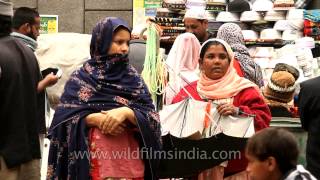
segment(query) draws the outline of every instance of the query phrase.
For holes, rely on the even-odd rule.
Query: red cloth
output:
[[[309,36],[316,36],[320,35],[320,28],[318,27],[314,27],[310,28],[304,28],[304,35]]]
[[[304,21],[304,28],[305,28],[320,27],[320,23],[311,21],[306,19]]]
[[[244,77],[244,74],[241,68],[240,64],[236,58],[235,58],[233,62],[233,66],[235,69],[237,73],[240,77]]]
[[[92,180],[98,180],[110,177],[115,178],[123,178],[133,180],[143,179],[144,175],[144,164],[142,160],[139,155],[139,148],[138,141],[134,137],[134,131],[128,130],[117,136],[105,135],[101,133],[99,129],[95,128],[91,128],[90,133],[89,139],[90,147],[90,158],[91,164],[90,173]]]
[[[271,118],[271,113],[267,105],[260,94],[254,87],[245,89],[239,93],[235,96],[233,101],[233,105],[240,108],[244,112],[250,114],[255,114],[254,122],[255,130],[258,131],[264,128],[268,128]],[[243,152],[241,155],[241,159],[233,160],[229,161],[226,169],[225,170],[225,174],[230,174],[239,172],[245,170],[247,165],[247,161]],[[197,100],[202,100],[196,90],[197,88],[197,81],[190,83],[190,85],[185,87],[185,88],[192,97]],[[188,94],[182,89],[176,96],[171,103],[176,103],[181,101],[188,97]]]

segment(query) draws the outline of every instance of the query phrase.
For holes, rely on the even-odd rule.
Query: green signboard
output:
[[[40,15],[40,32],[41,34],[58,33],[58,15]]]
[[[162,0],[144,0],[144,7],[147,8],[157,8],[161,7],[162,3]]]

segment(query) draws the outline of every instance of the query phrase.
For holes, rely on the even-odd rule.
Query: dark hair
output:
[[[35,10],[27,7],[21,7],[17,9],[16,10],[13,16],[12,23],[12,27],[15,29],[19,29],[23,24],[28,23],[31,25],[33,25],[35,22],[35,18],[38,17],[39,17],[39,13]]]
[[[228,53],[224,45],[218,41],[211,41],[207,43],[201,48],[200,55],[199,63],[202,63],[205,53],[210,46],[215,45],[221,45],[226,52]],[[229,53],[228,56],[229,61],[230,63]]]
[[[297,142],[294,135],[289,131],[282,128],[267,128],[262,130],[249,139],[247,144],[246,151],[249,155],[255,156],[258,160],[263,161],[270,157],[274,157],[282,174],[286,174],[290,170],[296,167],[299,153],[298,146]]]
[[[0,37],[7,36],[9,36],[11,32],[11,23],[12,25],[11,17],[9,16],[0,15]]]

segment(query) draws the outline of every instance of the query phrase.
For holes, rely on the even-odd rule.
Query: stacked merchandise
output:
[[[219,19],[217,13],[226,11],[226,8],[227,4],[226,0],[206,0],[207,5],[206,6],[208,21],[208,31],[213,34],[216,35],[218,29],[223,23],[223,22],[216,20]]]
[[[320,40],[320,10],[308,10],[304,11],[304,35],[307,36],[312,37],[316,40]]]
[[[268,41],[272,42],[276,39],[278,38],[278,34],[265,29],[269,29],[273,26],[272,25],[269,21],[264,20],[265,11],[266,12],[272,10],[273,6],[272,2],[269,0],[256,0],[252,5],[252,10],[250,9],[241,13],[240,20],[241,22],[245,22],[249,26],[251,27],[247,30],[243,30],[243,34],[246,42],[250,44],[255,44],[258,42],[263,42]],[[271,32],[269,34],[268,31]]]
[[[270,0],[256,0],[253,6],[253,11],[246,11],[242,13],[240,17],[240,21],[245,22],[251,25],[251,30],[247,30],[243,31],[245,40],[247,42],[250,44],[257,44],[254,42],[265,43],[271,43],[268,45],[281,45],[285,43],[293,43],[293,41],[304,36],[302,32],[303,28],[303,9],[293,9],[291,6],[292,2],[286,2],[286,6],[283,6],[281,11],[275,9],[271,6],[279,7],[279,4],[283,4],[285,1],[275,1],[273,5]],[[288,9],[282,9],[286,7]]]
[[[274,28],[270,28],[266,29],[261,30],[260,35],[260,39],[264,41],[275,42],[282,42],[282,32]],[[285,20],[286,16],[285,11],[278,11],[270,10],[266,12],[264,18],[263,16],[263,20],[267,22],[271,25],[278,21]]]
[[[226,11],[226,0],[206,0],[206,10],[211,11],[219,12],[220,11]]]
[[[317,10],[305,10],[304,13],[304,35],[306,36],[311,37],[317,42],[312,50],[313,58],[314,56],[313,67],[315,67],[315,66],[319,67],[320,63],[320,43],[319,45],[320,37],[320,11],[319,9]],[[315,75],[318,75],[320,73],[319,70],[320,69],[315,69],[314,72]]]
[[[186,4],[186,9],[192,9],[190,8],[201,9],[205,9],[207,4],[208,3],[204,0],[188,0],[184,3]]]
[[[312,65],[313,61],[313,57],[311,49],[305,48],[301,48],[303,49],[299,49],[297,56],[297,57],[299,68],[301,68],[305,77],[310,78],[312,77],[313,73],[313,69]]]
[[[216,34],[219,28],[223,23],[232,22],[237,24],[243,29],[247,29],[246,24],[240,22],[239,12],[242,12],[247,10],[250,9],[250,4],[248,1],[244,0],[235,0],[231,1],[227,4],[226,0],[207,0],[207,11],[212,14],[214,14],[211,16],[216,16],[215,20],[210,20],[209,18],[208,29],[212,34]]]
[[[267,82],[268,78],[270,74],[273,70],[272,59],[274,55],[274,48],[272,47],[256,47],[254,51],[251,56],[252,56],[253,60],[261,67],[263,75],[264,83],[265,85]]]
[[[161,41],[168,41],[173,42],[177,36],[185,31],[183,20],[185,9],[195,7],[206,8],[208,20],[208,30],[214,35],[222,24],[228,22],[232,22],[237,24],[241,27],[246,44],[255,46],[249,46],[249,48],[253,48],[252,52],[256,52],[254,48],[261,47],[270,47],[277,48],[282,47],[287,44],[289,45],[293,44],[304,36],[311,36],[316,40],[320,40],[320,10],[306,11],[302,9],[295,9],[293,0],[255,0],[253,4],[246,0],[229,0],[227,4],[227,0],[163,0],[163,8],[158,9],[156,20],[157,24],[161,26],[163,30]],[[286,62],[295,65],[302,70],[306,77],[310,77],[310,65],[307,66],[302,63],[304,54],[308,59],[308,65],[311,58],[306,51],[299,54],[298,51],[294,51],[294,58],[290,57],[294,62]],[[289,59],[286,57],[273,57],[273,52],[278,51],[275,48],[268,57],[256,57],[259,63],[269,69],[273,67],[272,59],[275,59],[275,62],[280,59]],[[320,57],[320,52],[319,45],[315,46],[319,48],[312,48],[313,57]],[[262,62],[264,58],[267,62]]]
[[[168,42],[172,43],[178,35],[185,32],[185,28],[184,26],[183,19],[185,11],[184,11],[186,6],[185,1],[186,0],[164,0],[162,4],[163,8],[159,8],[157,9],[157,13],[155,18],[155,22],[159,25],[162,30],[162,35],[160,39],[161,42]]]
[[[216,21],[221,22],[225,22],[223,23],[230,22],[238,22],[239,20],[239,15],[236,13],[229,12],[227,11],[224,11],[220,12],[217,16]]]
[[[165,8],[171,9],[174,10],[181,10],[185,9],[185,0],[163,0],[162,7]]]
[[[273,4],[271,0],[258,0],[254,1],[254,2],[252,6],[252,10],[255,11],[260,12],[264,12],[269,11],[273,9]]]
[[[239,17],[238,13],[234,13],[226,11],[222,11],[217,14],[216,19],[215,21],[209,21],[209,28],[208,26],[209,31],[214,32],[215,35],[221,25],[227,22],[239,23]]]
[[[277,10],[292,8],[296,7],[295,6],[295,4],[294,0],[276,0],[274,3],[274,9]]]
[[[208,24],[208,30],[214,34],[223,23],[224,22],[216,22],[216,13],[221,11],[225,11],[227,4],[226,0],[163,0],[162,7],[157,9],[157,14],[155,18],[155,21],[161,28],[163,30],[161,38],[161,42],[168,42],[173,43],[176,37],[180,34],[185,32],[183,20],[184,15],[186,9],[191,8],[202,8],[207,10],[207,15],[209,23]]]
[[[254,43],[258,41],[259,39],[259,31],[262,29],[268,28],[269,27],[267,23],[263,21],[263,18],[261,14],[256,11],[253,11],[249,10],[241,13],[240,20],[242,22],[246,23],[251,26],[251,28],[247,30],[242,30],[245,42],[252,43]]]
[[[249,51],[255,62],[260,65],[263,71],[264,80],[267,80],[271,73],[276,63],[286,63],[298,68],[302,75],[299,81],[300,82],[313,76],[315,71],[313,67],[318,68],[318,63],[315,64],[316,60],[312,57],[310,48],[314,52],[316,48],[308,47],[300,47],[293,45],[303,37],[304,19],[303,15],[304,9],[294,9],[294,2],[291,0],[256,0],[252,5],[252,10],[249,9],[241,13],[240,18],[240,22],[246,23],[250,28],[243,28],[242,34],[243,32],[244,39],[249,48]],[[223,18],[225,20],[233,19],[236,20],[236,15],[233,15],[224,13]],[[307,43],[299,43],[307,46]],[[285,48],[278,49],[276,48],[284,47],[286,44]],[[233,0],[237,2],[241,0]]]
[[[303,9],[292,9],[288,11],[286,16],[286,20],[284,23],[286,27],[287,28],[283,28],[283,30],[282,39],[285,40],[293,41],[303,37],[303,15]],[[281,23],[280,21],[280,25],[281,27]],[[275,26],[274,28],[276,28]]]

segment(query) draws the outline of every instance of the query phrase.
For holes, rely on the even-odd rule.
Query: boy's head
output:
[[[293,134],[286,130],[281,128],[269,128],[262,130],[249,139],[246,149],[246,156],[249,162],[247,168],[249,175],[252,180],[274,180],[279,179],[290,170],[296,167],[299,153],[297,142]]]

